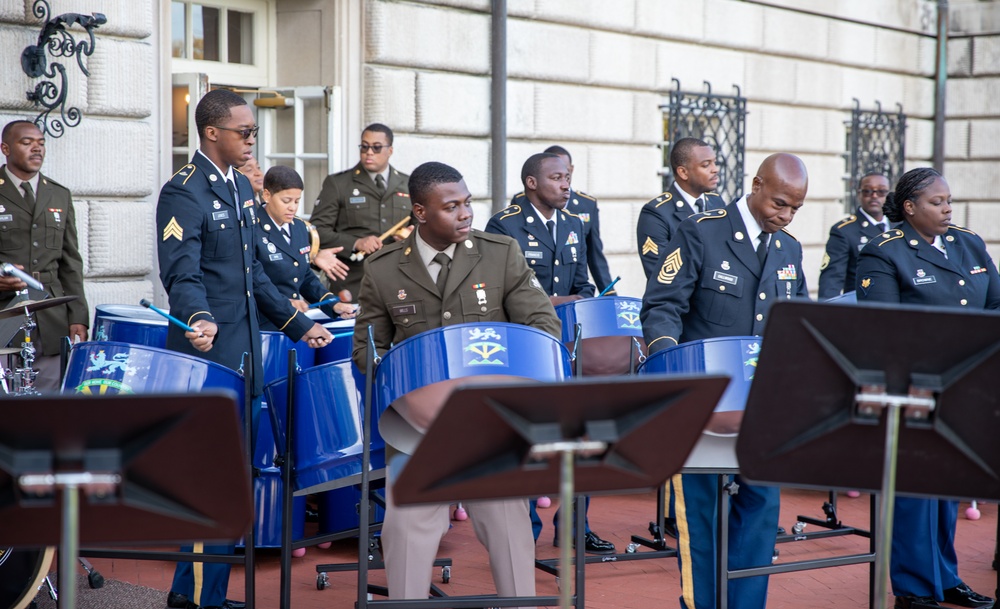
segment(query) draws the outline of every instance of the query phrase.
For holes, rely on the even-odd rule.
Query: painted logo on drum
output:
[[[746,348],[746,353],[747,359],[743,362],[744,366],[744,380],[748,381],[753,379],[755,374],[760,351],[760,345],[757,341],[751,343],[745,344]]]
[[[508,366],[506,332],[503,328],[495,329],[490,327],[482,328],[476,328],[468,329],[463,339],[464,366]]]
[[[111,360],[108,360],[104,350],[101,350],[96,354],[91,355],[91,361],[92,365],[85,370],[90,372],[101,371],[105,374],[111,374],[112,372],[119,371],[129,374],[135,374],[136,369],[128,365],[130,356],[126,353],[119,353],[114,355]]]
[[[129,353],[117,353],[109,360],[104,350],[100,350],[97,354],[91,354],[90,359],[91,365],[84,370],[88,372],[97,372],[109,376],[115,373],[132,376],[136,374],[137,369],[129,364]],[[101,395],[121,393],[130,394],[134,393],[133,389],[127,384],[121,381],[109,378],[91,378],[83,381],[75,388],[76,393],[91,395]]]
[[[617,328],[641,329],[640,317],[641,303],[628,300],[615,300]]]

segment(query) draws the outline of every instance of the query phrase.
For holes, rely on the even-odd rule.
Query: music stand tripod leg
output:
[[[900,405],[894,402],[887,404],[886,415],[886,436],[881,495],[882,494],[879,518],[879,542],[876,547],[876,579],[875,594],[877,602],[876,607],[883,609],[887,607],[888,598],[887,579],[889,575],[893,527],[897,461],[897,450],[899,434],[900,412]]]
[[[61,521],[62,525],[61,542],[59,548],[59,561],[58,584],[61,591],[60,609],[76,609],[76,593],[75,568],[79,547],[79,489],[76,484],[67,484],[61,489],[62,503]]]

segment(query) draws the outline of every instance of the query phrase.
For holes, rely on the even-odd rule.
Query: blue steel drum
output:
[[[311,368],[315,362],[315,349],[310,348],[304,341],[294,342],[281,332],[261,331],[262,345],[262,365],[265,385],[276,380],[287,376],[288,368],[288,352],[292,349],[296,349],[297,365],[299,369]]]
[[[685,343],[659,351],[649,356],[639,369],[637,374],[725,374],[731,377],[731,381],[714,412],[739,411],[744,410],[760,351],[761,341],[760,337],[750,336],[735,336],[706,339]]]
[[[340,479],[360,473],[362,457],[361,410],[360,396],[355,386],[350,361],[316,366],[296,375],[294,414],[296,422],[292,449],[295,463],[292,475],[295,493],[316,492],[337,487]],[[265,386],[265,395],[274,428],[274,440],[279,447],[285,446],[287,410],[287,379],[280,379]],[[384,465],[384,454],[377,463],[373,442],[372,467],[378,469]]]
[[[103,304],[97,306],[91,333],[94,341],[112,341],[143,345],[165,349],[169,324],[164,317],[142,306],[121,304]]]
[[[244,379],[236,372],[222,365],[185,354],[152,347],[116,342],[91,341],[74,344],[70,352],[62,391],[92,395],[159,393],[198,393],[207,389],[227,389],[235,392],[242,417],[245,394]]]
[[[857,296],[856,291],[850,291],[834,297],[828,299],[822,302],[845,304],[857,304]]]
[[[571,377],[569,353],[564,345],[556,338],[540,330],[523,325],[500,322],[488,323],[467,323],[437,328],[409,338],[397,344],[385,354],[377,369],[374,390],[378,394],[374,399],[378,415],[401,396],[436,383],[455,379],[496,375],[553,382]],[[430,406],[438,408],[444,404],[438,403]]]
[[[611,336],[631,336],[642,337],[642,329],[640,321],[641,299],[627,297],[607,296],[581,299],[555,306],[556,313],[562,323],[562,341],[569,344],[575,340],[575,325],[579,322],[582,326],[582,339]]]
[[[359,528],[359,517],[360,489],[355,486],[348,486],[323,493],[319,495],[318,508],[319,515],[318,534],[323,535],[339,533]],[[371,524],[383,523],[385,512],[384,508],[373,501],[370,504],[372,509]],[[376,493],[384,499],[384,490],[379,489]]]
[[[317,365],[334,362],[340,362],[351,358],[355,322],[354,318],[344,320],[333,320],[322,324],[330,332],[333,338],[330,344],[316,350],[315,359]]]
[[[271,419],[267,412],[262,412],[258,424],[258,429],[252,466],[259,469],[260,475],[255,478],[254,493],[255,514],[258,516],[255,524],[255,547],[264,548],[280,547],[283,517],[283,504],[281,470],[274,465],[275,450]],[[298,540],[304,537],[306,497],[294,497],[293,504],[293,539]],[[242,539],[236,547],[244,547],[245,543]],[[262,410],[268,410],[267,403],[262,403]]]

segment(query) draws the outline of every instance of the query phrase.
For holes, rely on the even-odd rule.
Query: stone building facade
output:
[[[477,226],[484,226],[490,212],[490,0],[49,0],[52,14],[103,12],[109,21],[98,29],[96,52],[86,60],[89,79],[68,59],[69,104],[82,110],[82,124],[49,141],[45,172],[75,192],[90,304],[164,297],[156,275],[153,212],[159,187],[197,142],[177,135],[195,104],[178,101],[202,86],[245,88],[248,99],[272,97],[273,90],[302,105],[281,109],[254,107],[262,127],[259,155],[266,165],[296,162],[306,176],[305,200],[315,199],[322,175],[353,165],[362,126],[377,120],[397,131],[393,164],[405,172],[430,159],[458,166],[476,199]],[[901,105],[907,117],[906,168],[930,164],[933,150],[936,2],[929,0],[768,0],[508,0],[506,196],[518,193],[521,162],[530,154],[556,142],[572,151],[576,167],[574,186],[600,199],[603,236],[613,275],[622,275],[619,293],[641,297],[644,288],[633,228],[642,203],[661,192],[663,106],[676,78],[686,90],[730,91],[735,84],[747,99],[745,185],[764,156],[780,150],[800,154],[810,170],[810,196],[790,229],[805,245],[805,272],[814,289],[828,227],[843,215],[846,126],[855,98],[865,107]],[[1000,172],[997,167],[1000,115],[994,96],[1000,89],[1000,25],[991,27],[998,2],[951,0],[954,38],[948,44],[946,172],[957,203],[954,221],[979,231],[1000,254]],[[37,39],[39,26],[31,11],[34,0],[0,0],[0,43],[4,51],[0,120],[35,116],[23,93],[37,84],[20,70],[21,49]],[[219,45],[206,44],[208,24]]]

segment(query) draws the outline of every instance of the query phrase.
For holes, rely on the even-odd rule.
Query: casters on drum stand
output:
[[[792,531],[794,535],[801,535],[804,531],[807,525],[807,523],[801,521],[797,521],[792,527]]]
[[[329,587],[329,578],[327,572],[322,572],[317,575],[316,584],[317,590],[321,591]]]
[[[99,589],[103,587],[105,581],[101,573],[95,569],[91,563],[86,558],[77,558],[80,564],[87,574],[88,584],[91,589]]]
[[[442,567],[441,578],[442,578],[442,582],[446,584],[450,582],[451,576],[451,566],[447,565]]]

